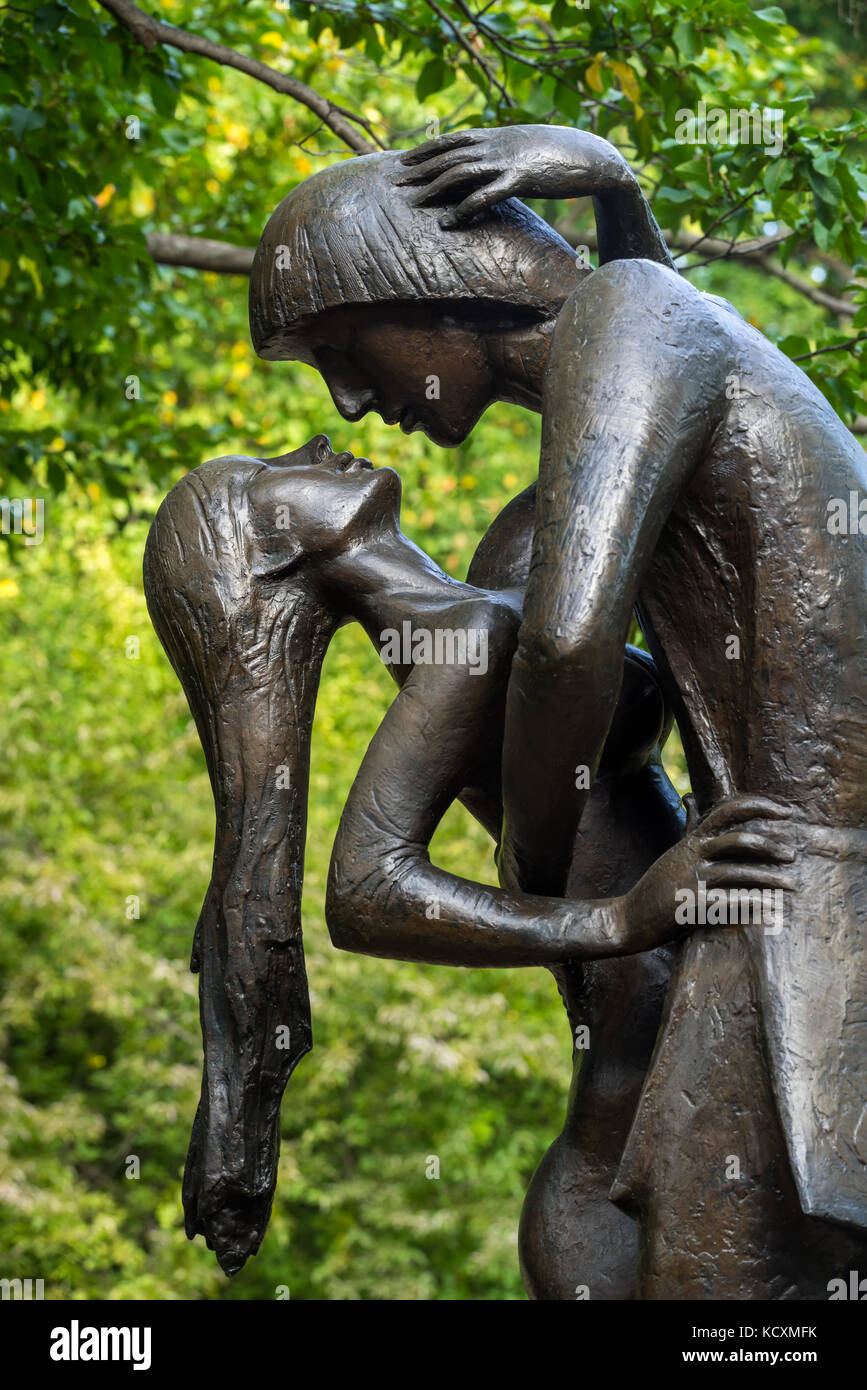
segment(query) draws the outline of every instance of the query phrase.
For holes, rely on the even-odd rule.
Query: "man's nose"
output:
[[[363,417],[374,405],[376,400],[375,392],[370,387],[355,387],[329,382],[329,390],[335,405],[342,417],[349,421],[356,421]]]

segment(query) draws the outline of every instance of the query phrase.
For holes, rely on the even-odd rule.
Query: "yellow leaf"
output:
[[[101,490],[98,484],[94,482],[90,482],[86,488],[87,494],[94,503],[98,502],[101,496]]]
[[[19,593],[19,588],[17,582],[12,579],[2,579],[0,582],[0,597],[16,597]]]
[[[177,394],[172,390],[168,390],[163,393],[162,398],[165,405],[172,407],[176,405],[178,400]]]
[[[41,297],[43,293],[43,287],[35,261],[29,257],[22,255],[18,259],[18,264],[21,269],[28,273],[33,281],[37,296]]]
[[[303,156],[299,156],[294,161],[295,168],[302,177],[307,177],[312,171],[312,165],[309,159]]]
[[[29,404],[34,411],[40,411],[44,408],[46,401],[46,394],[41,390],[36,390],[31,393]]]
[[[100,209],[105,207],[110,201],[116,190],[115,184],[108,184],[98,194],[94,196],[93,201]]]
[[[212,76],[208,78],[207,84],[208,90],[214,93],[220,92],[222,89],[222,84],[219,78]]]
[[[205,187],[208,192],[212,194],[216,194],[220,192],[221,186],[218,180],[211,178],[206,181]]]
[[[140,187],[135,190],[130,199],[130,206],[133,213],[136,217],[144,217],[152,213],[155,207],[155,198],[153,192],[147,188]]]
[[[586,86],[597,93],[602,93],[601,63],[595,61],[585,70],[584,77]]]
[[[284,41],[282,35],[275,31],[270,31],[260,37],[260,43],[278,49],[282,48]]]
[[[245,150],[249,144],[249,131],[245,126],[235,123],[229,123],[226,128],[225,132],[227,141],[240,150]]]
[[[62,436],[57,436],[51,441],[47,447],[47,452],[57,452],[62,451],[66,446],[65,441]]]
[[[637,103],[639,98],[639,87],[635,72],[629,65],[621,61],[612,61],[609,66],[619,79],[621,89],[631,102]]]

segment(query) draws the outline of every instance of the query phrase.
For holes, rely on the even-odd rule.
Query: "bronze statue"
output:
[[[157,627],[187,690],[206,749],[219,813],[214,876],[197,934],[207,1066],[185,1184],[188,1232],[204,1231],[230,1271],[258,1246],[271,1203],[279,1093],[310,1040],[297,910],[310,716],[323,651],[337,621],[442,620],[444,604],[463,605],[464,627],[488,631],[492,665],[483,677],[451,666],[394,671],[400,682],[422,684],[438,736],[434,800],[418,803],[411,702],[398,697],[369,750],[339,831],[329,888],[328,921],[337,943],[374,953],[470,964],[546,964],[555,970],[572,1025],[589,1022],[591,1047],[578,1055],[566,1126],[532,1182],[521,1228],[522,1267],[531,1297],[688,1298],[817,1298],[867,1254],[867,1124],[865,1120],[864,765],[865,538],[828,529],[829,504],[867,486],[864,453],[806,377],[723,302],[678,278],[632,174],[611,146],[584,132],[521,126],[446,136],[406,155],[368,155],[325,170],[289,193],[264,230],[250,282],[251,332],[262,356],[304,360],[323,373],[340,414],[353,421],[371,409],[444,445],[459,443],[495,398],[542,411],[540,480],[497,517],[478,550],[464,592],[416,552],[414,581],[361,528],[378,510],[360,503],[352,611],[336,580],[350,560],[305,563],[305,541],[266,527],[244,496],[283,487],[272,462],[215,461],[169,497],[149,541],[145,580]],[[497,837],[502,894],[440,875],[424,857],[431,829],[457,794]],[[675,898],[718,884],[784,892],[784,918],[745,926],[712,916],[677,926]],[[556,234],[513,196],[595,195],[601,267],[591,273]],[[696,804],[689,834],[658,755],[673,713],[682,732]],[[348,538],[348,512],[323,482],[315,544],[329,528]],[[636,610],[656,663],[623,649]],[[467,728],[483,707],[492,741],[468,745]],[[275,767],[292,767],[292,786],[275,801]],[[277,1055],[271,1038],[288,1023],[293,1050]],[[422,887],[441,917],[419,914]]]
[[[591,900],[542,898],[483,887],[438,870],[428,861],[427,844],[447,805],[458,796],[493,830],[502,814],[499,787],[505,693],[521,612],[520,589],[484,590],[448,577],[399,530],[400,481],[394,472],[334,451],[323,435],[291,454],[270,460],[230,457],[212,460],[185,477],[162,504],[147,540],[144,580],[153,622],[188,696],[206,754],[215,797],[217,825],[213,876],[196,932],[192,967],[200,971],[205,1067],[183,1190],[188,1234],[203,1233],[230,1274],[260,1245],[274,1195],[279,1101],[291,1070],[311,1043],[299,915],[310,730],[319,669],[329,637],[344,621],[358,620],[379,649],[383,636],[409,621],[417,632],[484,634],[485,661],[402,662],[391,667],[401,689],[368,750],[344,813],[334,850],[326,913],[335,945],[368,953],[459,965],[564,965],[654,948],[681,933],[671,910],[675,887],[700,879],[721,886],[757,881],[779,890],[792,886],[783,831],[752,829],[756,817],[782,814],[765,798],[734,798],[655,861],[631,893]],[[661,696],[647,655],[629,647],[625,656],[624,702],[608,743],[612,777],[635,775],[652,761],[654,778],[666,782],[657,759],[664,721]],[[749,866],[757,847],[769,862],[760,871]]]

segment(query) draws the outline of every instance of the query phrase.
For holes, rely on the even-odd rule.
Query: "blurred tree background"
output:
[[[397,467],[404,478],[404,528],[452,574],[463,574],[485,525],[536,474],[539,420],[515,408],[494,408],[463,447],[447,453],[368,418],[351,427],[339,419],[318,376],[305,366],[258,362],[248,341],[244,271],[269,212],[292,185],[326,163],[378,146],[410,147],[438,128],[530,121],[585,125],[614,140],[637,170],[684,273],[702,288],[723,294],[805,368],[856,432],[867,429],[863,126],[867,6],[860,0],[792,0],[785,12],[739,0],[557,0],[552,4],[408,0],[336,4],[147,0],[149,19],[128,0],[26,0],[0,8],[0,286],[0,495],[47,498],[43,544],[12,534],[0,543],[0,659],[7,752],[2,768],[0,922],[0,1276],[45,1278],[46,1298],[273,1298],[281,1285],[295,1298],[520,1299],[515,1233],[524,1187],[561,1123],[571,1064],[569,1030],[546,971],[461,971],[356,958],[331,950],[321,910],[329,852],[344,796],[393,687],[357,629],[341,631],[327,662],[315,729],[304,921],[316,1045],[291,1082],[283,1108],[283,1149],[276,1207],[261,1254],[229,1283],[207,1250],[183,1237],[179,1180],[198,1093],[200,1037],[189,947],[210,867],[213,809],[204,764],[185,702],[147,620],[139,576],[144,535],[160,497],[183,472],[216,453],[282,453],[324,428],[336,443]],[[784,149],[677,144],[677,111],[770,105],[782,113]],[[492,844],[464,812],[452,809],[438,833],[433,856],[446,867],[492,883]],[[595,246],[589,205],[539,205],[575,245]],[[683,760],[674,741],[669,767],[683,790]],[[429,1155],[440,1158],[440,1179],[426,1177]]]

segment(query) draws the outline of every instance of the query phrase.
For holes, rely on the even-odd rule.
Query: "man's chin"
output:
[[[421,421],[418,426],[428,439],[439,447],[448,448],[456,447],[464,443],[471,432],[475,422],[466,427],[456,426],[439,422],[433,422]]]

